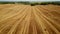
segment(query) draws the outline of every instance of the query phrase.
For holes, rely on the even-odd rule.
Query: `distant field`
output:
[[[34,6],[26,5],[18,4],[20,5],[16,4],[0,4],[0,34],[60,34],[60,6],[58,5],[38,5]]]

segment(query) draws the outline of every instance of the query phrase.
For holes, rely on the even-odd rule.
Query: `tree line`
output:
[[[57,2],[39,2],[41,3],[37,2],[32,3],[30,2],[0,2],[0,4],[26,4],[29,5],[27,4],[32,5],[46,5],[51,4],[56,5],[60,5],[60,1],[55,1]]]

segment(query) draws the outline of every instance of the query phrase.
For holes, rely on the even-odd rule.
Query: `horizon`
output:
[[[23,1],[34,2],[44,2],[48,1],[46,2],[51,1],[60,1],[60,0],[0,0],[0,1],[5,2],[13,2],[20,1],[18,2]]]

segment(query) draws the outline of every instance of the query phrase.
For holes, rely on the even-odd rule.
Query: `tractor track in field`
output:
[[[60,6],[50,5],[45,5],[47,6],[41,5],[32,6],[28,5],[21,5],[15,4],[17,5],[13,4],[6,4],[2,5],[1,3],[0,8],[0,34],[60,34]]]

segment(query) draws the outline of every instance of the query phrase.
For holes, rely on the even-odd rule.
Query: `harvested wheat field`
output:
[[[11,4],[0,4],[0,34],[60,34],[60,6],[56,5],[37,5],[35,6],[25,5]]]

